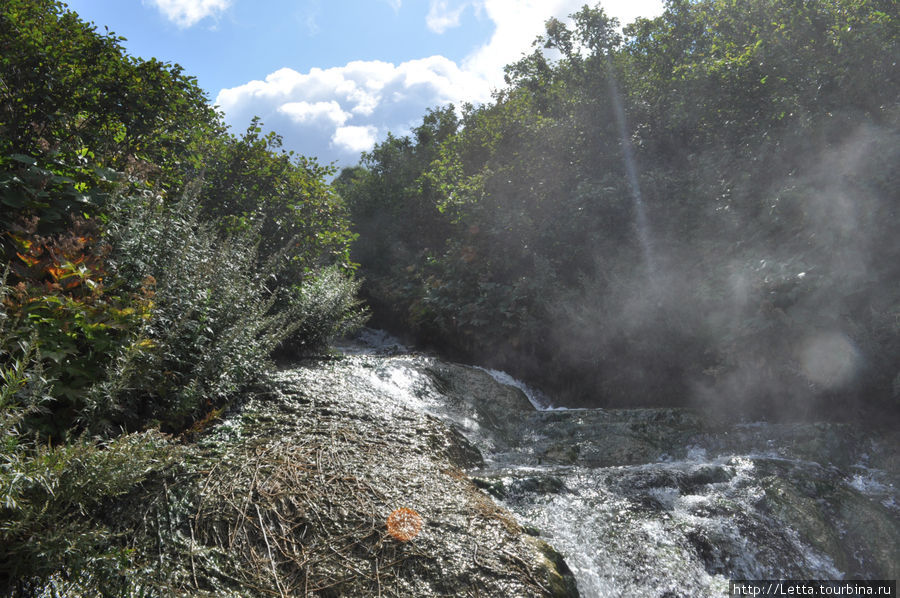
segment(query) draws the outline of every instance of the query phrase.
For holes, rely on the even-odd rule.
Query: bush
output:
[[[220,240],[210,226],[198,221],[196,203],[189,197],[168,206],[155,196],[122,198],[110,215],[106,236],[111,245],[110,270],[123,287],[147,297],[152,303],[151,312],[134,341],[120,352],[106,381],[94,387],[83,420],[95,429],[124,424],[128,428],[143,427],[156,420],[168,429],[181,430],[207,408],[256,380],[265,369],[270,351],[296,326],[289,311],[273,312],[276,294],[266,286],[264,273],[253,270],[257,257],[253,241],[242,237]]]
[[[261,261],[257,255],[255,230],[236,232],[229,238],[220,238],[210,224],[199,221],[197,203],[190,195],[169,206],[156,197],[124,197],[112,211],[105,236],[112,245],[109,261],[110,271],[128,291],[145,296],[152,302],[151,311],[136,338],[120,352],[106,381],[94,387],[82,419],[97,431],[121,425],[133,430],[157,422],[166,430],[179,431],[223,405],[227,398],[257,382],[267,370],[271,353],[282,343],[308,352],[320,349],[329,339],[361,323],[364,314],[353,297],[358,286],[335,268],[326,268],[287,289],[279,280],[292,261],[284,251]]]
[[[307,355],[320,352],[333,340],[359,329],[368,319],[368,311],[357,297],[360,281],[350,278],[336,265],[319,270],[293,289],[291,300],[297,316],[298,328],[284,340],[280,350],[297,355]]]
[[[42,587],[79,587],[82,595],[121,595],[126,573],[135,567],[133,552],[128,548],[125,535],[104,519],[110,501],[136,490],[143,481],[178,461],[178,450],[159,432],[149,431],[122,436],[108,443],[98,443],[84,438],[65,445],[51,446],[29,442],[6,443],[0,458],[0,589],[22,595],[40,595]]]
[[[5,232],[23,216],[38,216],[41,235],[66,229],[70,214],[98,214],[125,173],[133,184],[142,187],[141,178],[168,189],[179,187],[186,165],[196,166],[196,142],[221,135],[225,127],[198,84],[177,65],[128,57],[121,44],[124,38],[97,32],[95,26],[82,21],[59,0],[5,0],[0,6],[0,139],[0,229]],[[7,258],[15,257],[5,248]]]
[[[70,430],[77,415],[84,406],[84,398],[90,387],[103,378],[105,372],[123,346],[129,344],[149,312],[149,298],[136,294],[118,294],[105,283],[106,273],[102,255],[98,254],[95,233],[88,233],[77,226],[64,234],[42,237],[31,234],[8,235],[18,245],[17,260],[9,270],[20,282],[13,287],[5,286],[2,298],[5,334],[0,343],[0,359],[9,364],[36,356],[26,356],[24,340],[28,340],[27,346],[39,351],[38,362],[43,373],[53,381],[53,401],[47,402],[44,415],[30,415],[30,428],[46,438],[61,439]]]
[[[354,297],[359,285],[348,276],[350,235],[343,203],[326,181],[333,168],[281,151],[278,135],[261,136],[256,120],[242,138],[233,137],[194,80],[177,65],[128,57],[114,34],[101,35],[57,0],[8,0],[0,4],[0,148],[0,309],[0,595],[144,595],[169,574],[138,554],[137,533],[109,515],[124,503],[143,504],[142,482],[161,472],[190,449],[175,450],[160,430],[190,434],[219,416],[229,401],[266,374],[273,350],[282,345],[308,354],[361,323],[366,314]],[[166,495],[165,484],[148,485]]]
[[[120,535],[103,521],[104,510],[109,500],[132,491],[145,479],[175,462],[178,452],[163,435],[153,431],[123,436],[111,442],[101,443],[82,437],[65,444],[53,445],[36,440],[30,433],[33,419],[53,404],[53,381],[47,377],[35,341],[19,340],[17,358],[7,358],[0,372],[0,544],[0,594],[36,595],[55,577],[59,579],[84,578],[84,595],[121,595],[120,591],[110,587],[131,564],[131,555]],[[3,347],[12,346],[10,319],[3,312],[0,321],[0,338]],[[0,280],[0,300],[11,294],[12,289]]]

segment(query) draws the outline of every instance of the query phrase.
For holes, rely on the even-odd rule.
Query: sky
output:
[[[503,87],[503,66],[525,54],[549,17],[563,19],[580,8],[587,0],[64,0],[81,17],[128,39],[123,44],[130,55],[181,64],[207,93],[212,104],[218,105],[235,134],[245,130],[253,116],[260,116],[266,128],[284,136],[284,148],[340,166],[353,165],[389,132],[402,136],[419,123],[428,108],[467,102],[478,104],[490,100],[492,92]],[[605,0],[604,9],[625,24],[639,16],[652,17],[662,13],[662,0]]]

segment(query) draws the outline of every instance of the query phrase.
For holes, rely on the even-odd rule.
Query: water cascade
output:
[[[581,597],[660,597],[725,595],[730,579],[793,579],[896,578],[900,569],[900,505],[898,494],[900,454],[896,437],[878,437],[844,424],[709,424],[691,411],[672,409],[552,409],[550,399],[501,372],[452,364],[409,352],[398,342],[369,334],[368,342],[351,345],[341,367],[354,386],[437,417],[460,432],[483,454],[484,466],[468,472],[476,484],[516,516],[521,524],[560,551],[577,579]]]

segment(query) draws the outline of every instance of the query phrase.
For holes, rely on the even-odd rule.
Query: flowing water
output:
[[[858,428],[836,424],[709,424],[691,411],[673,409],[579,410],[553,409],[551,400],[501,372],[462,366],[415,354],[388,337],[369,331],[362,341],[346,348],[345,363],[377,393],[407,407],[427,412],[459,430],[483,454],[485,466],[469,472],[477,484],[515,515],[526,529],[548,541],[563,554],[577,580],[581,596],[722,596],[732,579],[897,579],[900,560],[900,501],[898,495],[900,457],[896,434],[872,435]]]

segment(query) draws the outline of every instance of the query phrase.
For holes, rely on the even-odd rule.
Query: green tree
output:
[[[710,375],[723,385],[731,376],[753,378],[746,363],[760,364],[761,377],[775,381],[745,405],[771,406],[790,397],[802,408],[830,396],[803,380],[795,346],[776,337],[785,312],[797,339],[816,327],[838,327],[868,350],[866,359],[879,365],[852,391],[885,398],[900,364],[888,356],[898,337],[883,324],[896,312],[897,294],[888,291],[900,250],[889,223],[897,203],[893,142],[898,131],[897,22],[892,2],[856,0],[798,2],[791,0],[670,0],[660,17],[635,21],[618,34],[618,24],[598,7],[582,7],[567,23],[552,18],[530,54],[506,68],[508,86],[485,105],[464,110],[461,123],[435,147],[414,139],[391,139],[367,156],[367,169],[348,171],[340,183],[343,195],[352,199],[365,292],[383,309],[431,343],[529,375],[572,400],[603,404],[685,401]],[[443,217],[441,227],[419,228],[415,213],[432,204]],[[875,318],[860,311],[853,285],[879,307]],[[829,300],[852,315],[847,323],[832,315]]]
[[[343,203],[326,181],[334,172],[333,167],[319,165],[316,160],[281,150],[282,140],[276,133],[262,135],[261,123],[255,118],[241,137],[221,136],[209,147],[199,196],[204,219],[219,221],[223,234],[256,229],[260,239],[260,254],[264,259],[283,251],[286,258],[296,261],[295,274],[300,278],[303,272],[324,264],[337,263],[350,270],[349,249],[350,235]]]
[[[3,232],[14,230],[24,217],[37,217],[38,230],[43,234],[59,232],[69,226],[71,215],[95,214],[114,189],[117,181],[129,180],[143,186],[177,189],[192,166],[197,166],[194,149],[196,139],[222,134],[222,124],[194,79],[183,74],[181,66],[127,57],[117,36],[97,33],[94,26],[83,22],[61,2],[53,0],[11,0],[0,7],[0,199]],[[7,259],[12,255],[7,244]]]

